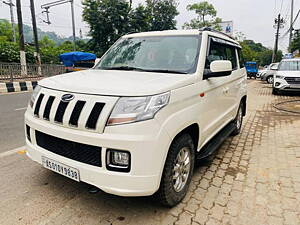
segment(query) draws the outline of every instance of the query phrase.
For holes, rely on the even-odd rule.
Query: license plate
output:
[[[66,165],[58,162],[54,160],[44,157],[42,157],[42,165],[46,168],[53,171],[70,178],[74,180],[79,182],[80,181],[79,176],[79,171],[76,169]]]

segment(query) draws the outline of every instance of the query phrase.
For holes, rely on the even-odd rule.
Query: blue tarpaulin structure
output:
[[[59,56],[60,61],[67,67],[69,67],[73,66],[75,62],[83,61],[87,61],[94,60],[96,59],[96,55],[91,53],[81,52],[67,52],[69,53],[64,53]]]

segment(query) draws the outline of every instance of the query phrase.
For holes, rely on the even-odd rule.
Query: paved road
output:
[[[239,136],[228,138],[211,161],[203,162],[196,168],[188,194],[182,203],[171,209],[165,208],[156,204],[149,198],[125,198],[109,195],[101,192],[93,195],[87,192],[88,185],[76,182],[47,170],[29,159],[23,154],[14,154],[4,157],[0,157],[0,224],[10,225],[21,224],[41,224],[46,225],[62,224],[66,225],[83,224],[120,225],[124,224],[163,225],[171,224],[186,225],[197,225],[201,224],[210,225],[244,225],[248,224],[267,225],[300,225],[300,116],[293,115],[278,111],[273,108],[274,103],[300,98],[285,96],[272,96],[270,86],[262,84],[258,81],[251,80],[249,84],[249,91],[248,114],[244,121],[243,130]],[[9,141],[14,142],[14,138]]]
[[[23,116],[27,106],[29,100],[32,92],[19,92],[21,93],[4,94],[0,95],[0,153],[22,146],[24,146],[24,141]]]

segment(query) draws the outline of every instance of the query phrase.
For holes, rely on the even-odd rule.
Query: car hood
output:
[[[92,94],[116,96],[135,96],[152,95],[161,93],[188,85],[193,83],[195,79],[195,75],[185,74],[153,73],[153,72],[125,71],[100,70],[91,69],[87,70],[59,75],[41,80],[38,84],[43,87],[69,92],[88,94]]]
[[[300,77],[300,71],[278,71],[277,70],[276,75],[280,75],[286,77]]]

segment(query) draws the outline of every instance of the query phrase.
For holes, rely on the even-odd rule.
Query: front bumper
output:
[[[274,88],[280,91],[300,91],[300,84],[289,84],[286,80],[282,79],[274,78],[273,88]]]
[[[80,176],[80,180],[87,183],[95,186],[108,193],[123,196],[146,196],[151,195],[157,191],[159,187],[165,159],[170,142],[170,138],[168,135],[155,119],[133,124],[106,127],[104,133],[99,134],[97,133],[62,127],[37,118],[31,115],[28,111],[25,114],[25,124],[30,127],[30,132],[31,142],[26,138],[27,154],[32,160],[42,164],[42,156],[49,158],[79,170]],[[44,149],[37,145],[35,132],[36,130],[52,136],[61,138],[67,140],[90,145],[102,147],[101,154],[102,167],[90,165],[73,160],[51,152]],[[106,167],[106,152],[108,148],[113,149],[130,151],[131,157],[131,168],[130,172],[121,172],[109,171]]]

